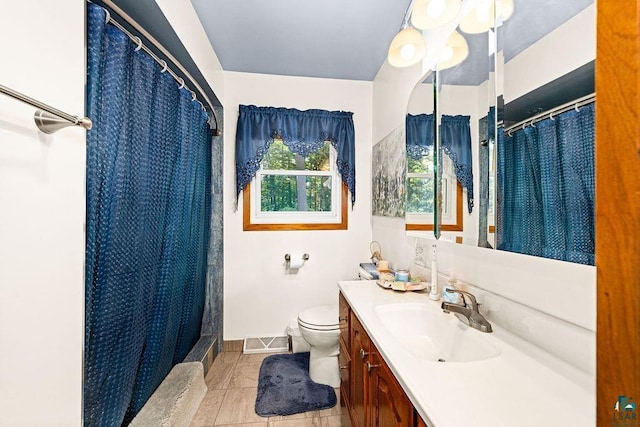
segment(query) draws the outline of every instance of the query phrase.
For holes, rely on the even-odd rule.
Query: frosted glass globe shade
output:
[[[440,59],[437,64],[437,70],[443,70],[454,66],[465,60],[469,52],[468,44],[462,35],[455,30],[450,37],[442,51]]]
[[[422,60],[425,54],[426,48],[425,40],[420,32],[414,28],[408,27],[399,32],[394,38],[391,43],[388,52],[388,60],[391,65],[395,67],[407,67],[415,64]]]
[[[487,31],[495,25],[496,5],[500,23],[506,21],[513,13],[514,9],[513,0],[481,0],[476,7],[461,20],[459,27],[462,32],[469,34],[479,34]]]
[[[424,30],[438,28],[452,21],[458,14],[461,8],[461,0],[415,0],[411,15],[411,23],[416,28]]]

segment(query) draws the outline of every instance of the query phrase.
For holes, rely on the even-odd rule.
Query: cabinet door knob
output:
[[[363,351],[365,350],[361,348],[360,351],[360,355],[362,359],[366,359],[364,358],[370,353]]]
[[[379,365],[373,365],[369,362],[366,362],[367,370],[368,373],[370,373],[373,368],[379,367]]]
[[[349,319],[346,317],[339,317],[339,322],[345,322]]]
[[[347,365],[343,366],[339,366],[340,371],[341,370],[345,370],[349,368],[349,366]]]

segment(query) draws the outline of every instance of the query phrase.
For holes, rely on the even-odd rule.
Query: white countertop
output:
[[[424,292],[396,292],[382,288],[373,281],[343,281],[337,284],[353,310],[362,323],[372,341],[393,372],[417,410],[429,427],[494,427],[531,426],[540,427],[595,426],[595,379],[493,324],[493,333],[476,332],[485,340],[500,349],[500,355],[491,359],[469,362],[438,363],[417,358],[409,353],[382,324],[375,312],[375,306],[406,302],[423,303],[446,316],[453,316],[442,313],[440,302],[430,301]]]

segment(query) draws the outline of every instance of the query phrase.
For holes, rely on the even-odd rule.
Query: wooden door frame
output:
[[[630,425],[628,421],[616,421],[614,406],[619,396],[632,397],[640,412],[640,310],[640,57],[639,1],[605,1],[597,1],[596,105],[596,194],[595,198],[596,230],[597,306],[597,426]],[[640,414],[636,414],[637,420],[633,425],[640,423]]]

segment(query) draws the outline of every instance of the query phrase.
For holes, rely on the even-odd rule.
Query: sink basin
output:
[[[439,362],[465,362],[486,360],[497,356],[501,353],[499,349],[487,342],[487,338],[482,336],[483,333],[471,328],[460,321],[452,315],[447,315],[425,304],[419,303],[403,303],[382,305],[375,308],[375,312],[385,328],[390,332],[409,353],[416,357],[430,361]]]

